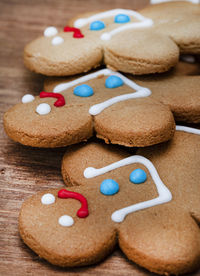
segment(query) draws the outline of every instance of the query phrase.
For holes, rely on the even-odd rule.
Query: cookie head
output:
[[[48,37],[46,34],[49,29],[49,26],[44,32],[44,36],[37,39],[26,46],[24,52],[24,58],[25,64],[30,70],[38,72],[38,66],[40,67],[39,71],[43,74],[50,76],[61,75],[72,75],[88,71],[92,68],[96,67],[100,64],[103,57],[101,49],[98,44],[95,40],[91,39],[91,35],[89,34],[79,38],[73,36],[73,32],[61,31],[60,33],[57,29],[57,32],[55,36],[53,31]]]

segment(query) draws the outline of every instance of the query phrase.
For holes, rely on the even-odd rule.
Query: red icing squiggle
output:
[[[74,33],[73,36],[75,38],[82,38],[85,36],[80,32],[82,31],[78,28],[66,26],[64,28],[64,32],[73,32]]]
[[[67,189],[62,189],[58,191],[58,197],[61,198],[65,199],[66,198],[72,198],[80,201],[81,203],[81,207],[77,212],[77,216],[81,218],[84,218],[88,216],[89,215],[88,206],[87,200],[82,194],[66,190]]]
[[[64,106],[65,104],[65,100],[63,96],[64,95],[58,94],[60,93],[46,92],[42,91],[41,93],[40,91],[40,98],[44,98],[49,97],[57,98],[57,100],[54,104],[54,106],[59,107]]]

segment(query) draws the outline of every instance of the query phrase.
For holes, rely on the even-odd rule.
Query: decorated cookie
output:
[[[47,27],[44,32],[44,35],[33,41],[25,47],[24,56],[25,64],[30,70],[50,76],[64,76],[76,74],[88,71],[92,68],[96,67],[103,63],[112,69],[120,71],[139,75],[166,71],[177,63],[179,52],[183,53],[200,54],[200,5],[181,1],[181,3],[164,3],[156,5],[150,5],[140,13],[132,10],[120,9],[115,9],[98,13],[88,13],[78,16],[70,21],[68,26],[64,27],[63,30],[58,30],[54,27]]]
[[[20,234],[25,243],[41,257],[56,265],[65,266],[81,266],[95,263],[106,257],[114,248],[117,242],[124,253],[129,259],[151,271],[161,274],[177,274],[189,272],[200,266],[200,233],[198,225],[200,221],[200,194],[199,185],[200,173],[199,169],[200,161],[200,156],[197,150],[200,146],[200,130],[185,127],[177,126],[177,130],[173,139],[168,142],[139,150],[136,155],[131,155],[123,149],[93,143],[80,146],[74,146],[69,149],[64,157],[62,167],[64,178],[68,185],[80,185],[72,188],[48,190],[37,194],[25,201],[20,212],[19,223]]]
[[[86,140],[95,134],[98,137],[103,139],[108,143],[124,145],[129,147],[140,146],[146,146],[162,142],[168,140],[173,137],[175,126],[174,119],[169,107],[150,97],[152,93],[146,86],[140,85],[121,74],[107,69],[103,69],[98,71],[70,81],[51,81],[45,86],[45,90],[50,92],[41,92],[39,97],[33,97],[29,95],[24,96],[21,103],[11,108],[4,116],[4,126],[7,133],[12,139],[25,145],[40,147],[55,147],[64,146],[77,143]]]
[[[72,75],[88,71],[92,68],[96,67],[103,63],[117,70],[138,74],[143,74],[166,71],[177,63],[178,60],[179,50],[177,46],[168,36],[157,34],[153,29],[154,22],[149,18],[144,17],[139,13],[131,10],[120,9],[116,9],[98,13],[84,14],[69,22],[69,26],[64,27],[62,31],[54,27],[47,27],[44,31],[43,36],[33,41],[26,46],[24,52],[24,58],[25,64],[30,70],[50,76],[63,76]]]

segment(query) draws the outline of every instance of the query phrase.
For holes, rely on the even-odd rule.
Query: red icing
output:
[[[64,28],[64,32],[73,32],[74,33],[73,36],[75,38],[82,38],[85,36],[80,32],[82,31],[78,28],[66,26]]]
[[[61,198],[65,199],[66,198],[72,198],[80,201],[82,205],[81,204],[81,208],[77,211],[77,216],[81,218],[84,218],[88,216],[89,215],[88,206],[87,200],[82,194],[66,190],[67,189],[62,189],[58,191],[58,197]]]
[[[60,107],[65,105],[65,100],[63,96],[64,95],[58,94],[60,93],[46,92],[42,91],[40,94],[40,98],[44,98],[49,97],[57,98],[57,100],[54,104],[54,106],[59,107]]]

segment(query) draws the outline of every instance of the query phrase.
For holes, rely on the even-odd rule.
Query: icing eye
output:
[[[34,96],[30,94],[27,94],[23,96],[22,99],[22,103],[26,103],[31,102],[36,98]]]
[[[111,179],[106,179],[103,181],[102,182],[100,186],[100,192],[105,195],[112,195],[116,194],[119,190],[119,185],[115,180]]]
[[[42,204],[47,205],[53,204],[55,201],[55,196],[53,194],[47,193],[48,194],[44,194],[41,199]]]
[[[130,17],[128,15],[124,14],[119,14],[115,16],[114,21],[116,23],[126,23],[130,21]]]
[[[62,37],[58,36],[57,36],[53,38],[51,42],[53,46],[54,45],[58,45],[64,42],[64,39]]]
[[[46,103],[41,103],[43,104],[39,104],[36,109],[36,112],[41,115],[45,115],[49,113],[50,113],[51,109],[50,105]]]
[[[80,85],[74,88],[73,93],[75,95],[81,97],[88,97],[93,95],[94,93],[92,87],[86,84],[81,84],[83,85]]]
[[[139,184],[145,182],[147,178],[146,172],[144,170],[140,169],[134,169],[136,170],[132,171],[129,177],[129,179],[132,183],[137,184]]]
[[[95,21],[91,23],[90,26],[90,30],[96,31],[101,30],[105,28],[105,25],[103,21]]]
[[[123,81],[120,77],[113,75],[110,76],[106,79],[105,84],[106,88],[116,88],[121,86],[125,83]]]
[[[67,215],[64,215],[60,217],[58,221],[61,226],[63,226],[68,227],[73,225],[74,223],[74,221],[72,217]]]
[[[49,37],[56,35],[58,32],[56,28],[52,26],[48,27],[47,27],[44,32],[44,36]]]

